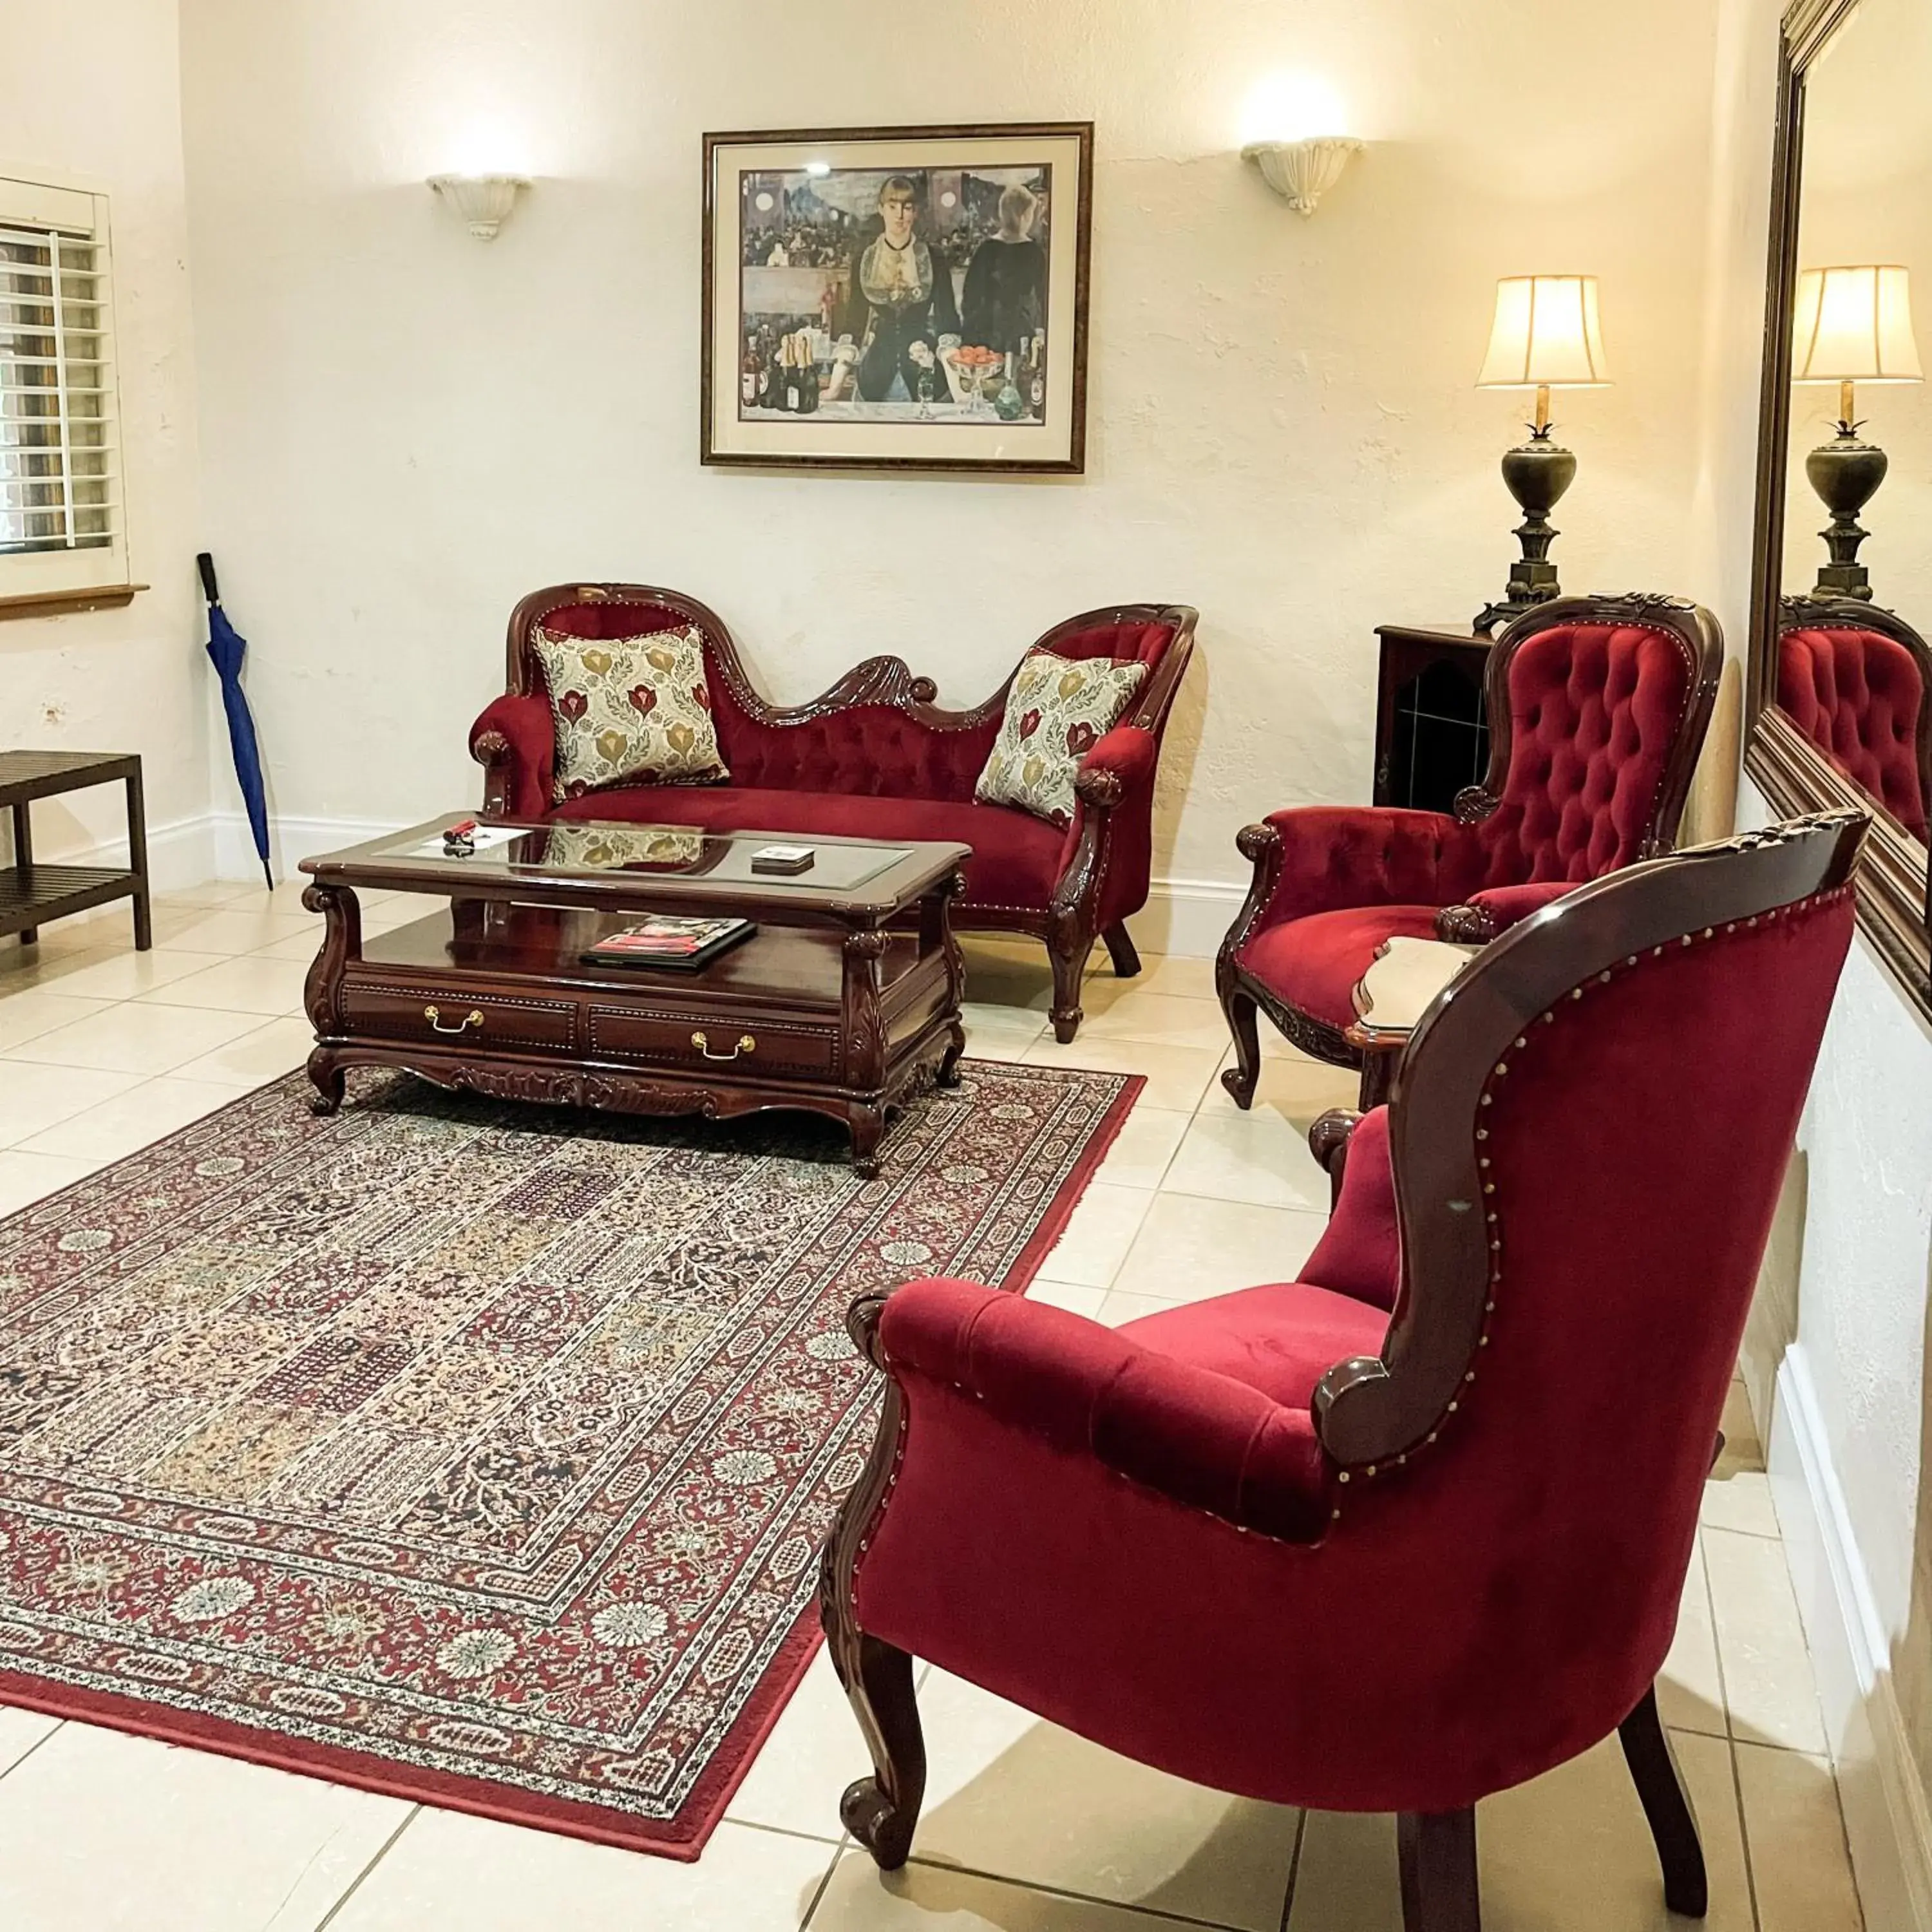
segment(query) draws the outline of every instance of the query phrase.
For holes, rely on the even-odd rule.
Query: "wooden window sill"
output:
[[[76,590],[38,592],[15,596],[0,596],[0,622],[11,618],[41,616],[122,607],[130,602],[136,595],[152,587],[146,584],[131,583]]]

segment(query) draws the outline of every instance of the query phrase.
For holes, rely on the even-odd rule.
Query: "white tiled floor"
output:
[[[932,1778],[912,1865],[885,1880],[838,1834],[838,1795],[866,1766],[860,1738],[822,1658],[775,1731],[699,1864],[685,1865],[453,1814],[0,1706],[0,1928],[28,1932],[596,1932],[622,1925],[678,1932],[1124,1932],[1184,1924],[1255,1932],[1397,1932],[1400,1912],[1390,1822],[1279,1810],[1191,1786],[1112,1756],[958,1680],[928,1671],[921,1685]],[[1148,1086],[1033,1292],[1109,1323],[1293,1271],[1320,1232],[1328,1191],[1302,1138],[1316,1113],[1352,1097],[1350,1079],[1272,1042],[1255,1112],[1241,1115],[1218,1084],[1226,1045],[1207,962],[1156,958],[1136,982],[1091,978],[1081,1037],[1063,1048],[1046,1029],[1049,982],[1036,950],[970,940],[971,1052],[1144,1073]],[[155,950],[134,955],[121,908],[47,928],[36,955],[0,940],[0,1213],[13,1211],[301,1063],[308,1049],[300,986],[316,932],[298,890],[218,884],[157,902]],[[1712,1876],[1712,1932],[1856,1932],[1861,1922],[1812,1676],[1757,1446],[1739,1390],[1726,1417],[1732,1443],[1713,1482],[1661,1702],[1698,1808]],[[1505,1931],[1650,1932],[1668,1925],[1649,1840],[1613,1742],[1482,1809],[1485,1922]],[[382,930],[419,908],[370,895],[364,929]]]

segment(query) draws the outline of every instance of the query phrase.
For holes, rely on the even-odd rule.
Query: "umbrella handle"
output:
[[[214,567],[212,554],[203,552],[197,554],[196,561],[206,600],[210,605],[219,604],[220,598]]]

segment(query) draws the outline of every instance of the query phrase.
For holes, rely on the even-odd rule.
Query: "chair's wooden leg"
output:
[[[1653,1836],[1663,1874],[1666,1903],[1672,1912],[1692,1917],[1704,1917],[1708,1906],[1708,1880],[1694,1812],[1667,1735],[1661,1724],[1653,1687],[1618,1728],[1620,1742]]]
[[[1236,982],[1225,980],[1220,988],[1220,1001],[1233,1039],[1237,1064],[1221,1073],[1222,1084],[1242,1110],[1250,1109],[1261,1068],[1261,1054],[1256,1022],[1257,1004]]]
[[[1398,1837],[1404,1932],[1480,1932],[1474,1810],[1472,1807],[1450,1812],[1400,1814]]]
[[[897,1870],[908,1858],[923,1796],[926,1770],[922,1735],[917,1711],[910,1656],[860,1632],[839,1674],[872,1755],[876,1774],[854,1782],[844,1792],[840,1805],[841,1822],[883,1870]],[[840,1646],[831,1647],[835,1664],[839,1661]]]
[[[1047,941],[1052,968],[1054,991],[1050,1017],[1057,1042],[1065,1045],[1074,1040],[1082,1016],[1081,992],[1085,969],[1094,940],[1091,932],[1080,932],[1069,921],[1048,933]]]
[[[1142,971],[1142,963],[1131,938],[1123,922],[1118,922],[1104,929],[1101,936],[1108,952],[1116,976],[1124,979],[1136,976]]]
[[[884,1870],[897,1870],[908,1858],[924,1793],[927,1767],[909,1654],[860,1628],[854,1600],[856,1562],[888,1486],[904,1418],[899,1385],[888,1376],[880,1428],[866,1468],[848,1498],[821,1555],[818,1604],[830,1658],[862,1732],[875,1773],[848,1786],[840,1804],[841,1822]],[[860,1297],[848,1313],[848,1328],[856,1344],[877,1367],[885,1367],[878,1328],[886,1295],[876,1292]]]

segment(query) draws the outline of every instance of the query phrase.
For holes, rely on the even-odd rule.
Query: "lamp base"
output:
[[[1501,465],[1504,481],[1525,516],[1514,532],[1521,545],[1522,556],[1512,566],[1502,598],[1485,606],[1474,621],[1475,630],[1486,634],[1498,622],[1506,622],[1562,593],[1556,567],[1547,560],[1550,545],[1560,532],[1547,521],[1549,513],[1574,481],[1578,464],[1574,453],[1551,441],[1548,425],[1533,426],[1528,442],[1505,452]]]
[[[1882,449],[1858,437],[1858,423],[1841,420],[1834,440],[1810,452],[1805,462],[1806,476],[1832,517],[1831,524],[1819,533],[1826,544],[1830,562],[1820,567],[1812,595],[1870,602],[1873,593],[1867,568],[1856,561],[1858,549],[1869,534],[1856,518],[1883,482],[1889,461]]]

